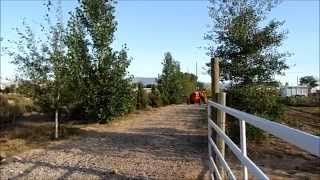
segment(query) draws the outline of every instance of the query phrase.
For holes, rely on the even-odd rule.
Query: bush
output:
[[[151,93],[149,95],[149,100],[150,106],[155,107],[160,107],[162,106],[162,102],[161,95],[159,91],[154,84],[151,89]]]
[[[248,85],[244,86],[238,85],[230,88],[228,92],[227,104],[231,107],[242,111],[262,117],[272,120],[277,120],[282,116],[283,112],[283,107],[280,102],[279,91],[275,86],[265,85]],[[228,131],[230,135],[235,141],[239,142],[239,127],[238,120],[232,117],[228,116]],[[263,139],[265,136],[263,131],[248,124],[247,129],[247,138],[256,140]]]
[[[148,103],[148,98],[147,94],[144,89],[143,86],[143,84],[141,83],[138,84],[137,96],[136,100],[137,100],[136,104],[136,108],[139,109],[145,109],[147,107]]]
[[[13,102],[18,106],[20,106],[21,110],[22,108],[24,112],[30,112],[39,110],[39,108],[38,108],[34,105],[32,100],[29,98],[27,98],[21,95],[17,94],[8,94],[7,96],[8,100]]]
[[[286,105],[291,106],[301,106],[310,107],[319,106],[320,102],[320,100],[319,96],[307,96],[309,97],[303,96],[298,96],[296,97],[285,97],[281,98],[281,102]]]
[[[25,114],[25,108],[22,104],[14,103],[16,102],[9,103],[9,101],[7,97],[3,95],[0,95],[0,123],[4,123],[17,120],[15,119],[23,115],[24,112]]]
[[[10,106],[8,102],[8,100],[5,96],[1,95],[0,96],[0,116],[1,120],[0,123],[1,123],[7,118],[9,114],[9,110]]]

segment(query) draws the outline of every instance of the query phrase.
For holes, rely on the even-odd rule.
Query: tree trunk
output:
[[[59,104],[60,94],[58,90],[57,100],[56,103],[55,118],[55,139],[58,139],[59,137]]]
[[[58,115],[58,108],[56,108],[55,115],[55,139],[58,139],[59,137],[58,130],[59,126]]]

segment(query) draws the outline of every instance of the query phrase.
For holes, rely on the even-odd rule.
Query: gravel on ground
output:
[[[207,179],[208,175],[207,154],[207,129],[203,124],[206,114],[203,106],[195,105],[173,105],[135,113],[128,116],[126,120],[113,123],[110,125],[90,125],[81,129],[80,135],[71,139],[55,144],[43,149],[35,149],[21,154],[13,158],[0,166],[0,179],[110,179]]]

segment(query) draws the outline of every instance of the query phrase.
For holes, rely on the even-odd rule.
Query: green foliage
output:
[[[1,124],[1,123],[12,122],[23,115],[29,107],[27,106],[30,105],[24,102],[20,99],[16,99],[18,98],[11,95],[9,99],[7,94],[6,96],[0,94],[0,126]]]
[[[221,70],[222,80],[230,80],[236,83],[242,83],[263,82],[272,80],[276,74],[281,74],[283,70],[288,69],[288,67],[285,62],[286,58],[289,54],[278,52],[278,48],[286,37],[286,32],[280,32],[279,30],[284,23],[276,20],[272,20],[266,25],[261,28],[261,22],[265,19],[267,14],[275,4],[270,0],[255,1],[247,0],[233,0],[229,1],[217,0],[212,0],[212,5],[210,8],[210,16],[213,22],[213,30],[206,35],[207,40],[214,42],[215,46],[211,46],[209,49],[209,55],[221,58],[220,66]]]
[[[198,84],[197,83],[197,78],[194,74],[188,73],[183,73],[182,81],[183,91],[183,96],[188,97],[190,96],[192,92],[196,90]]]
[[[8,52],[13,58],[12,64],[13,63],[17,65],[21,78],[29,80],[29,84],[25,84],[19,91],[23,91],[34,99],[36,103],[42,107],[44,111],[52,111],[60,107],[66,103],[68,93],[65,89],[64,83],[65,85],[66,63],[64,53],[65,46],[63,41],[64,35],[64,28],[62,22],[62,16],[61,5],[60,3],[56,9],[56,13],[52,15],[51,7],[51,0],[46,4],[47,12],[45,19],[46,25],[41,25],[41,29],[44,39],[37,38],[30,26],[24,21],[23,24],[24,30],[16,29],[19,39],[18,41],[10,41],[17,46],[15,50]],[[54,23],[52,23],[51,18],[53,16],[56,18]]]
[[[232,86],[228,93],[229,99],[228,103],[230,106],[242,111],[272,119],[274,120],[280,117],[282,113],[282,110],[279,97],[279,91],[276,87],[272,86],[262,85],[239,85],[237,86]]]
[[[41,29],[44,34],[45,39],[37,39],[30,26],[24,23],[25,31],[21,32],[18,28],[19,41],[15,42],[17,49],[8,53],[14,57],[13,63],[18,66],[23,78],[30,80],[22,85],[19,91],[34,99],[44,112],[51,112],[55,109],[64,110],[70,113],[80,111],[87,115],[91,115],[98,120],[102,122],[107,122],[115,117],[131,111],[135,106],[135,97],[134,86],[132,83],[132,77],[128,75],[127,69],[130,63],[127,53],[128,50],[125,45],[120,51],[113,50],[111,46],[116,28],[116,23],[114,15],[114,1],[108,1],[104,3],[99,0],[79,0],[80,6],[72,13],[66,28],[63,27],[61,6],[57,6],[55,15],[56,19],[52,24],[51,17],[52,2],[49,0],[47,4],[48,12],[45,17],[47,25],[41,25]]]
[[[87,96],[89,96],[88,103],[92,110],[100,121],[105,122],[109,121],[115,117],[131,111],[134,107],[135,103],[135,98],[133,89],[132,78],[128,76],[127,69],[130,63],[127,54],[127,49],[125,45],[121,51],[113,51],[111,44],[114,38],[114,33],[116,29],[116,23],[114,15],[114,11],[113,0],[102,4],[100,0],[80,0],[79,16],[81,17],[81,22],[86,29],[92,43],[91,56],[90,60],[91,64],[91,73],[89,72],[91,76],[88,82],[90,88]]]
[[[137,88],[136,108],[139,109],[145,109],[147,106],[149,102],[147,101],[149,100],[146,91],[145,91],[142,83],[138,83],[137,87],[138,89]]]
[[[174,60],[170,52],[167,52],[162,63],[163,67],[162,72],[158,80],[158,87],[161,94],[162,100],[164,105],[181,103],[183,99],[183,86],[182,81],[183,75],[180,70],[180,67],[179,62]]]
[[[281,98],[281,102],[286,105],[291,106],[296,106],[311,107],[315,107],[319,106],[320,102],[320,97],[318,96],[298,96],[296,97],[285,97]]]
[[[7,94],[9,95],[4,95],[7,97],[8,101],[14,102],[13,103],[14,105],[19,106],[23,113],[24,112],[30,112],[38,110],[38,108],[36,107],[31,99],[18,94]]]
[[[88,111],[89,109],[90,103],[93,103],[91,92],[94,87],[92,83],[89,83],[94,76],[94,68],[92,62],[92,58],[89,52],[89,40],[85,39],[88,34],[86,28],[82,22],[83,13],[78,7],[73,14],[71,12],[71,16],[68,22],[66,33],[65,43],[68,48],[66,56],[68,63],[68,73],[66,77],[68,84],[68,90],[74,92],[68,97],[72,98],[72,107],[76,107],[70,109],[71,116],[73,117],[73,112],[84,111]],[[84,108],[78,108],[82,106]]]
[[[265,85],[251,84],[253,85],[242,85],[244,86],[239,85],[231,87],[228,92],[227,105],[233,108],[252,114],[272,120],[279,120],[283,113],[283,107],[280,102],[279,91],[275,86]],[[229,132],[233,138],[237,141],[239,136],[238,120],[231,117],[227,117],[231,119],[229,126]],[[247,137],[250,139],[260,139],[264,137],[264,132],[252,126],[248,126],[247,131]]]
[[[152,85],[151,89],[151,93],[149,95],[149,100],[150,106],[154,107],[158,107],[162,106],[162,102],[161,95],[159,91],[156,87],[155,85]]]
[[[310,88],[316,87],[318,84],[316,78],[312,76],[303,76],[305,77],[301,77],[300,80],[300,84],[305,85],[306,85]]]
[[[197,82],[197,86],[196,84],[197,88],[199,88],[201,90],[205,89],[205,83],[201,82]]]

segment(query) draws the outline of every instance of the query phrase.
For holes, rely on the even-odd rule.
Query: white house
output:
[[[280,89],[281,93],[281,96],[287,97],[294,96],[308,96],[308,87],[306,86],[286,86],[288,85],[285,86]]]

